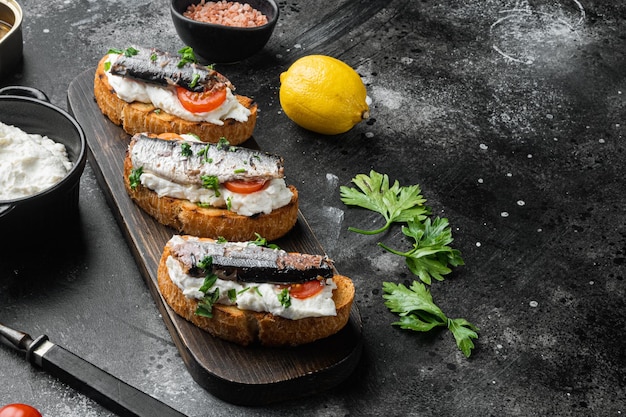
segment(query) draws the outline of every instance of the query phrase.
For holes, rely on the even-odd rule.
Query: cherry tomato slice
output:
[[[0,409],[0,417],[42,417],[42,414],[38,410],[31,406],[26,404],[17,403],[5,405]]]
[[[282,286],[283,287],[289,287],[289,293],[291,297],[298,299],[305,299],[315,295],[319,293],[324,287],[324,282],[316,279],[302,283],[291,284]]]
[[[260,179],[259,180],[243,181],[245,180],[238,181],[240,180],[229,181],[224,183],[225,187],[232,192],[243,194],[249,194],[261,190],[264,186],[267,181]]]
[[[200,92],[198,93],[187,90],[181,87],[176,87],[177,96],[182,106],[187,110],[193,113],[202,113],[212,111],[221,105],[226,99],[226,88],[216,91]]]

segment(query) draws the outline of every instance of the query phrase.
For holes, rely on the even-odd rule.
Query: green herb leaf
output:
[[[262,237],[259,233],[255,233],[256,238],[254,241],[250,241],[249,243],[254,245],[267,247],[273,249],[280,249],[278,245],[269,243],[266,238]]]
[[[430,217],[423,222],[411,219],[402,229],[403,234],[414,240],[413,248],[406,252],[395,250],[382,243],[377,244],[382,248],[397,255],[405,257],[407,265],[413,274],[418,276],[425,283],[430,285],[433,278],[439,281],[444,281],[443,275],[452,272],[448,265],[454,266],[463,265],[464,262],[459,251],[448,246],[453,240],[451,230],[447,219],[438,217],[431,223]]]
[[[200,78],[200,74],[196,73],[193,76],[192,80],[189,84],[189,87],[192,88],[196,87],[197,84]]]
[[[383,282],[383,290],[385,294],[383,296],[386,300],[385,304],[392,312],[397,313],[401,316],[407,316],[412,313],[419,313],[418,318],[423,321],[427,321],[437,326],[444,326],[447,322],[447,318],[440,308],[435,304],[429,291],[422,283],[415,280],[409,289],[402,284],[396,284],[389,282]]]
[[[474,344],[472,340],[478,338],[477,332],[479,329],[468,321],[462,318],[448,320],[448,329],[453,333],[457,346],[464,354],[467,358],[471,355],[471,351],[474,347]]]
[[[199,301],[195,313],[196,315],[211,318],[213,317],[212,312],[212,308],[214,304],[218,301],[220,296],[219,293],[219,287],[214,292],[207,294],[203,299]]]
[[[138,54],[139,52],[138,50],[132,47],[131,47],[124,49],[124,54],[126,57],[130,57]]]
[[[181,145],[181,155],[185,157],[189,157],[193,155],[193,154],[190,143],[182,142]]]
[[[341,200],[346,204],[365,208],[381,214],[385,218],[386,224],[379,229],[366,231],[361,229],[350,227],[349,230],[358,233],[370,235],[381,233],[386,230],[395,222],[405,222],[412,219],[424,220],[431,210],[423,205],[426,201],[421,194],[420,185],[400,186],[397,180],[390,188],[388,176],[376,172],[372,170],[369,176],[362,174],[357,175],[352,181],[359,189],[344,186],[340,187]]]
[[[200,178],[202,182],[202,187],[208,189],[213,189],[216,197],[220,197],[219,186],[219,181],[217,176],[208,175],[204,175]]]
[[[201,157],[201,162],[206,163],[212,163],[213,159],[209,157],[208,158],[210,146],[211,145],[207,145],[201,149],[197,152],[197,155]]]
[[[135,190],[134,189],[141,184],[140,178],[143,173],[143,167],[139,167],[139,168],[132,169],[130,174],[129,175],[129,181],[131,189]]]
[[[278,299],[281,305],[285,308],[289,308],[291,305],[291,299],[288,288],[284,288],[278,295]]]
[[[212,257],[207,255],[199,261],[196,264],[197,267],[206,271],[211,269],[212,267],[212,261],[213,261]]]
[[[205,277],[203,284],[198,290],[206,294],[210,288],[214,287],[212,286],[216,283],[218,276],[212,273],[208,273]]]
[[[177,65],[178,68],[182,68],[185,64],[192,63],[197,63],[198,61],[192,48],[188,46],[186,46],[178,51],[179,55],[180,53],[181,58]]]
[[[220,137],[216,145],[218,150],[222,150],[225,148],[230,147],[230,142],[224,137]],[[232,146],[231,149],[232,151]]]
[[[418,281],[413,281],[412,285],[408,288],[402,284],[397,284],[389,282],[383,282],[385,305],[390,311],[399,315],[400,319],[392,324],[404,329],[425,332],[437,327],[444,326],[451,331],[456,341],[457,346],[465,356],[469,357],[474,346],[472,339],[478,338],[478,328],[464,319],[449,319],[433,301],[431,293],[423,283]]]
[[[232,303],[235,303],[237,299],[237,293],[236,289],[232,288],[230,289],[229,289],[227,293],[229,301]]]

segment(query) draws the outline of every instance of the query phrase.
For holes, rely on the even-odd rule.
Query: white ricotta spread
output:
[[[225,119],[233,119],[239,122],[246,122],[251,113],[250,110],[241,104],[229,88],[227,88],[227,96],[225,102],[219,107],[209,112],[199,113],[194,113],[190,112],[183,107],[177,97],[175,87],[171,86],[167,87],[138,81],[124,77],[111,74],[109,71],[106,71],[108,82],[115,91],[118,97],[123,100],[130,103],[135,101],[145,103],[151,103],[156,107],[168,113],[189,121],[198,122],[207,122],[219,125],[223,125]],[[109,62],[113,62],[119,55],[111,54],[107,57]]]
[[[220,296],[217,303],[227,305],[236,305],[239,309],[260,312],[268,312],[274,315],[294,320],[311,317],[336,316],[336,308],[332,296],[332,291],[337,288],[335,282],[331,279],[327,279],[324,288],[316,295],[303,299],[299,299],[292,297],[290,306],[286,307],[281,304],[279,296],[282,290],[278,285],[267,283],[243,283],[235,281],[223,280],[218,278],[215,284],[209,291],[213,292],[218,288]],[[166,264],[170,278],[186,297],[193,299],[202,299],[205,295],[200,289],[204,282],[204,278],[196,278],[185,274],[179,261],[171,256],[166,260]],[[228,293],[232,288],[237,294],[235,302],[229,300]]]
[[[57,143],[45,136],[29,134],[16,127],[0,123],[0,200],[7,200],[31,196],[53,186],[62,180],[72,168],[72,164],[68,157],[65,145]]]
[[[209,189],[193,184],[182,184],[176,183],[148,172],[143,172],[140,178],[141,184],[155,192],[160,197],[169,197],[188,200],[192,202],[203,204],[218,208],[227,208],[231,211],[241,215],[248,216],[261,213],[270,214],[273,210],[288,205],[292,198],[292,193],[283,179],[275,179],[268,181],[261,190],[247,194],[235,193],[220,185],[218,191],[219,197],[213,189]]]

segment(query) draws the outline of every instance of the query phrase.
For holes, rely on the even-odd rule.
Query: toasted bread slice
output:
[[[177,314],[216,337],[243,345],[258,343],[265,346],[295,346],[304,344],[328,337],[338,332],[347,324],[355,293],[354,285],[348,277],[336,274],[333,278],[338,288],[333,291],[333,298],[336,308],[336,316],[315,317],[293,320],[275,316],[270,313],[266,313],[242,310],[234,306],[214,304],[212,311],[213,317],[209,318],[196,315],[198,300],[187,298],[170,278],[166,264],[167,259],[171,255],[170,248],[166,244],[159,264],[157,277],[159,290],[167,303]]]
[[[290,203],[267,214],[263,213],[253,216],[240,215],[225,209],[206,207],[202,207],[187,200],[168,197],[160,197],[153,191],[143,186],[139,185],[133,189],[130,185],[129,177],[132,171],[132,162],[127,153],[124,163],[124,184],[129,195],[136,204],[162,224],[172,227],[181,233],[202,237],[218,238],[222,237],[230,241],[240,241],[255,240],[257,233],[267,240],[276,240],[284,235],[296,225],[298,214],[298,191],[293,185],[288,186],[293,195]]]
[[[119,98],[109,83],[104,70],[105,56],[100,61],[95,71],[94,84],[94,93],[96,101],[103,114],[107,116],[113,123],[122,127],[128,134],[133,135],[137,133],[148,132],[157,134],[171,132],[182,134],[190,133],[197,135],[203,142],[217,143],[222,136],[227,139],[231,145],[239,145],[252,136],[256,121],[258,108],[256,103],[250,98],[243,96],[235,95],[239,102],[252,112],[246,122],[239,122],[233,119],[226,119],[223,125],[218,125],[206,122],[196,122],[188,121],[162,111],[151,104],[136,102],[128,103]]]

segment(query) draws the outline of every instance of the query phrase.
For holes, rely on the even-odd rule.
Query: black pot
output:
[[[26,87],[5,87],[0,90],[0,122],[17,127],[30,134],[37,134],[45,136],[65,146],[73,167],[60,182],[49,188],[31,196],[8,200],[0,200],[0,239],[3,246],[15,239],[27,238],[33,235],[40,237],[48,231],[75,227],[78,215],[79,182],[86,163],[86,140],[82,128],[74,118],[63,110],[51,104],[43,92]]]

